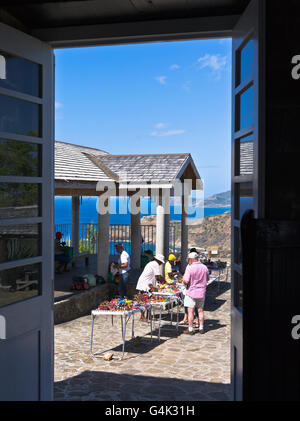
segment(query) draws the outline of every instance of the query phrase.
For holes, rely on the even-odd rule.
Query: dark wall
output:
[[[267,218],[294,220],[300,219],[300,178],[299,174],[300,168],[300,80],[294,80],[290,74],[294,65],[291,62],[293,56],[300,55],[300,0],[267,0],[266,5],[266,90],[266,150],[267,154],[266,163],[266,214]]]
[[[242,228],[243,246],[244,311],[244,400],[300,400],[300,338],[297,340],[292,338],[292,318],[300,313],[300,191],[299,183],[300,159],[300,65],[298,81],[292,78],[292,57],[300,54],[300,0],[266,0],[265,17],[262,16],[263,41],[265,52],[262,67],[265,78],[264,86],[266,114],[263,143],[265,150],[265,215],[266,219],[246,221]]]

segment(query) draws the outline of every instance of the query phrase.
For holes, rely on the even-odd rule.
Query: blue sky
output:
[[[99,148],[113,154],[166,153],[190,152],[204,182],[205,190],[204,197],[230,189],[231,99],[231,40],[208,40],[188,41],[56,50],[56,84],[55,93],[56,125],[55,136],[57,140]]]

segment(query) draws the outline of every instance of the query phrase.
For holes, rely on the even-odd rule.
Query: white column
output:
[[[188,243],[188,231],[187,218],[187,214],[185,210],[184,201],[184,197],[182,197],[182,207],[181,228],[181,270],[183,273],[185,269],[187,264]]]
[[[142,244],[141,239],[141,233],[140,214],[140,210],[137,214],[134,204],[132,200],[131,201],[131,265],[132,269],[140,269],[141,265],[141,248]]]
[[[164,208],[162,204],[158,204],[156,210],[156,251],[155,249],[156,254],[164,254],[164,247],[165,233],[164,235],[165,229],[165,215]]]
[[[164,250],[163,254],[164,254],[166,260],[167,260],[169,253],[169,235],[170,215],[170,200],[169,196],[165,196],[164,201]]]
[[[156,253],[163,254],[167,259],[169,251],[169,232],[170,210],[170,202],[169,191],[164,193],[164,190],[157,201],[156,229]]]
[[[77,255],[79,252],[79,196],[72,196],[72,230],[71,235],[72,241],[72,245],[74,249],[74,255]]]
[[[98,231],[97,254],[97,274],[101,276],[106,280],[107,280],[109,260],[109,217],[110,215],[109,212],[103,215],[98,213]]]

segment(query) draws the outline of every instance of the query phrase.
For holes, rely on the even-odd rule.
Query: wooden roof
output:
[[[58,141],[55,141],[55,180],[70,181],[90,181],[94,182],[100,180],[108,180],[107,175],[88,158],[88,155],[93,154],[97,154],[98,156],[108,154],[100,149],[91,148]]]
[[[55,194],[76,194],[77,190],[81,195],[96,194],[95,188],[99,181],[119,183],[126,182],[136,182],[144,185],[148,183],[171,183],[178,179],[183,179],[186,171],[186,178],[201,179],[190,153],[127,155],[111,155],[102,150],[56,141],[55,144]]]
[[[187,161],[191,158],[190,154],[187,153],[183,154],[160,154],[138,155],[101,155],[96,158],[99,164],[103,164],[117,175],[118,175],[119,180],[126,180],[130,182],[134,181],[141,182],[169,182],[176,179],[181,169]]]
[[[253,174],[253,156],[254,158],[253,152],[254,154],[253,145],[253,141],[246,141],[240,143],[240,174],[243,175],[248,175]]]

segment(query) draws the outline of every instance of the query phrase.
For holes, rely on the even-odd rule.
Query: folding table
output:
[[[91,336],[90,347],[90,355],[96,358],[100,358],[100,356],[93,354],[93,342],[94,322],[96,317],[101,316],[107,316],[112,315],[112,326],[113,324],[113,316],[117,316],[121,318],[121,323],[122,345],[122,356],[117,358],[122,361],[124,354],[125,350],[126,336],[126,327],[131,317],[132,321],[132,340],[134,337],[134,314],[145,310],[145,307],[138,307],[140,308],[128,311],[115,311],[97,310],[92,310],[91,314],[92,318]],[[152,315],[150,318],[151,336],[152,341]],[[150,315],[151,313],[151,305],[150,307]]]
[[[226,269],[226,280],[227,282],[228,272],[228,268],[226,264],[226,267],[212,267],[208,268],[212,271],[218,272],[217,273],[217,275],[214,280],[218,280],[218,291],[219,293],[220,286],[220,282],[221,276],[224,272]]]
[[[151,301],[151,307],[153,311],[151,312],[151,316],[149,316],[153,319],[154,325],[154,329],[155,327],[155,307],[160,309],[159,310],[159,315],[158,336],[158,340],[160,341],[161,324],[162,316],[162,310],[166,310],[167,306],[171,304],[171,324],[172,326],[173,316],[173,308],[176,303],[177,305],[177,314],[176,329],[178,332],[179,314],[179,302],[180,298],[176,295],[179,293],[173,294],[161,293],[157,292],[152,294],[154,295],[168,295],[169,298],[168,301],[160,302]],[[152,322],[151,324],[151,329],[152,327]]]

